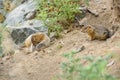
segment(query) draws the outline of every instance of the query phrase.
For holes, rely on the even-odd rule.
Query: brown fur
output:
[[[33,34],[31,40],[34,46],[35,46],[42,41],[43,41],[44,37],[45,38],[44,34],[40,34],[40,35]]]
[[[96,40],[94,39],[101,40],[105,40],[110,37],[110,32],[107,28],[100,26],[94,27],[90,25],[86,26],[82,28],[82,32],[87,33],[89,36],[91,41],[92,40]]]
[[[44,46],[48,46],[50,42],[50,39],[49,38],[46,34],[39,32],[32,34],[24,41],[24,45],[20,48],[28,48],[30,51],[31,52],[35,50],[38,50],[39,52],[40,48],[42,48]]]

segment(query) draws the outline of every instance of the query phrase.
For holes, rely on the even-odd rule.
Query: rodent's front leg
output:
[[[90,38],[91,42],[93,40],[95,40],[95,35],[91,35]]]
[[[35,50],[39,51],[45,47],[45,44],[40,42],[40,43],[36,45]]]

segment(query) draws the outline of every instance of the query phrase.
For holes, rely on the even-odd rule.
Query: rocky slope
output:
[[[68,33],[63,33],[63,38],[54,41],[54,44],[51,45],[43,51],[37,52],[36,51],[30,54],[26,54],[26,51],[24,50],[15,50],[15,53],[11,56],[12,55],[7,55],[1,59],[0,63],[0,79],[3,80],[50,80],[54,78],[54,76],[61,72],[60,65],[61,62],[65,60],[61,55],[64,53],[69,52],[72,50],[78,49],[82,46],[86,47],[85,48],[82,52],[79,52],[76,56],[88,55],[101,56],[109,55],[111,53],[115,54],[113,55],[115,56],[110,59],[110,63],[113,62],[108,68],[108,71],[109,73],[119,77],[120,73],[120,50],[120,29],[118,29],[116,33],[110,38],[105,41],[97,41],[99,40],[90,41],[88,40],[88,36],[80,31],[80,28],[77,28],[72,31]],[[89,8],[98,13],[98,15],[100,16],[96,17],[92,14],[88,13],[86,14],[87,22],[85,23],[89,24],[102,25],[106,26],[106,28],[110,29],[111,24],[109,22],[111,11],[108,9],[107,9],[105,0],[91,0],[90,3]],[[11,39],[7,37],[6,37],[3,42],[4,43],[3,45],[14,50],[15,49],[10,46],[13,46],[14,48],[14,44],[13,44]],[[9,50],[8,52],[5,53],[9,53]],[[6,34],[7,36],[7,33]]]

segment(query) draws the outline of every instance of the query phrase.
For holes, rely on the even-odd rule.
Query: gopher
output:
[[[29,36],[27,36],[29,37],[25,39],[23,46],[20,47],[23,48],[28,48],[30,52],[34,52],[32,51],[37,50],[38,51],[42,49],[40,48],[47,47],[49,45],[50,41],[50,38],[44,33],[39,32],[32,34]]]
[[[35,34],[33,34],[31,40],[34,46],[35,46],[35,50],[39,51],[39,49],[40,51],[42,47],[43,48],[44,46],[44,48],[48,46],[50,43],[50,39],[46,34],[42,33],[38,33],[37,35]]]
[[[89,25],[82,27],[81,31],[84,33],[87,33],[89,36],[91,41],[92,40],[105,40],[109,38],[114,34],[117,29],[118,28],[114,28],[114,29],[115,30],[111,31],[106,28],[102,26],[96,26]]]

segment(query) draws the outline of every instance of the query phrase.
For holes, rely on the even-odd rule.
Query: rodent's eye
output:
[[[108,33],[106,31],[102,34],[106,35]]]

